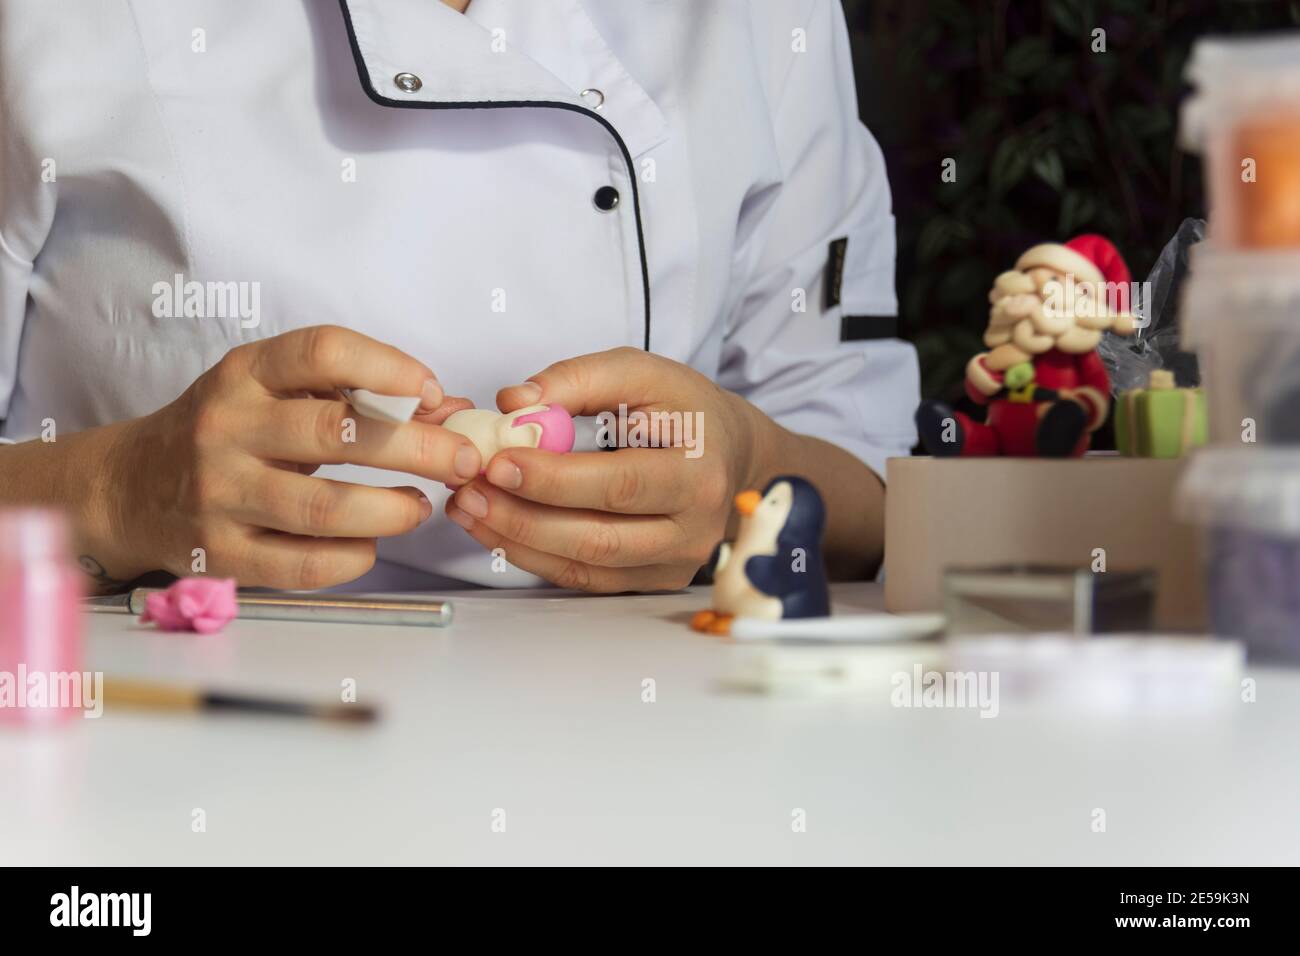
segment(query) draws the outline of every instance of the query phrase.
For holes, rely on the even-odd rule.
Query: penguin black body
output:
[[[789,512],[777,538],[777,554],[751,556],[745,564],[745,575],[756,590],[781,600],[783,619],[829,616],[830,612],[829,589],[821,546],[825,525],[825,506],[820,494],[810,482],[797,476],[778,476],[763,491],[765,498],[779,482],[789,482],[793,495]],[[801,557],[795,550],[801,548]]]

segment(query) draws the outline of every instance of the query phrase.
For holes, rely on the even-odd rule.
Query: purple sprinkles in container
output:
[[[1179,516],[1205,528],[1205,567],[1208,603],[1213,628],[1216,635],[1243,639],[1252,660],[1300,663],[1300,447],[1262,447],[1202,449],[1191,461],[1178,489],[1176,505]]]

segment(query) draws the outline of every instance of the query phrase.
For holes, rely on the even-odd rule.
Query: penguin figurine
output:
[[[712,634],[729,635],[731,622],[736,616],[773,620],[827,616],[830,612],[829,592],[821,550],[821,541],[825,523],[825,508],[818,490],[805,479],[794,476],[776,476],[762,493],[749,489],[736,496],[735,506],[741,517],[735,544],[721,544],[714,570],[713,609],[698,612],[690,623],[694,629]]]

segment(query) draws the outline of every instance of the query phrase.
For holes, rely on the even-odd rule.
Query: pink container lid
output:
[[[62,513],[51,509],[20,508],[0,510],[0,562],[11,561],[66,560],[69,554],[70,535],[67,521]]]

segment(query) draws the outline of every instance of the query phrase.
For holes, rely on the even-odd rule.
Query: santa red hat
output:
[[[1076,237],[1063,244],[1049,243],[1037,245],[1026,251],[1016,262],[1015,268],[1021,272],[1044,266],[1064,275],[1073,275],[1076,281],[1103,282],[1128,285],[1131,278],[1129,269],[1115,246],[1108,239],[1096,234],[1085,234]]]

